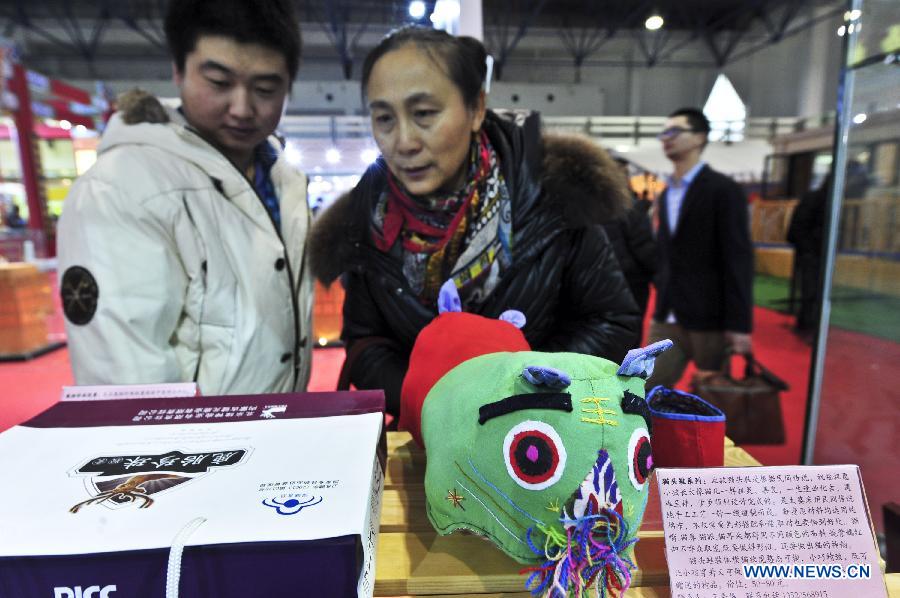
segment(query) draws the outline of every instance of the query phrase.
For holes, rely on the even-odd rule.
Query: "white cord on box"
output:
[[[181,565],[184,546],[188,539],[194,532],[201,525],[206,521],[206,518],[198,517],[186,524],[173,540],[170,550],[168,561],[166,583],[166,598],[178,598],[181,573]]]

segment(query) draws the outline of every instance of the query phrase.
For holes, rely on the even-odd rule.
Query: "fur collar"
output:
[[[170,121],[169,116],[160,101],[153,95],[139,88],[134,88],[119,95],[116,102],[117,110],[120,114],[123,122],[130,125],[141,123],[165,123]]]
[[[544,133],[543,139],[542,181],[544,209],[561,214],[567,228],[581,228],[610,221],[624,213],[631,200],[624,175],[618,165],[598,144],[586,137],[572,134]],[[355,202],[353,193],[346,193],[319,215],[312,229],[308,244],[311,269],[316,278],[326,285],[330,284],[348,269],[356,254],[360,243],[365,243],[368,232],[368,207]]]
[[[587,137],[573,134],[545,133],[543,137],[542,188],[552,210],[561,210],[568,228],[579,228],[609,222],[623,215],[630,205],[631,197],[625,176],[621,168],[602,147]]]

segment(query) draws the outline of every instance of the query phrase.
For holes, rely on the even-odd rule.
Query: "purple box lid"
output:
[[[192,419],[182,417],[176,422],[164,419],[137,418],[142,411],[161,410],[188,410],[243,407],[254,407],[243,411],[235,411],[236,415],[243,413],[254,414],[247,417],[257,421],[261,418],[284,419],[321,417],[383,412],[385,404],[383,390],[371,391],[295,393],[252,395],[205,396],[182,398],[104,400],[84,402],[60,402],[23,424],[28,427],[47,428],[113,426],[138,425],[164,425],[174,423],[214,423],[218,421],[198,416]],[[241,415],[226,421],[241,421]]]

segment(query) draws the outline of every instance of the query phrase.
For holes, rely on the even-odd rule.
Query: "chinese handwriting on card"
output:
[[[661,469],[657,473],[661,502],[672,598],[840,598],[848,596],[887,597],[858,471],[856,466],[778,467],[687,469]]]

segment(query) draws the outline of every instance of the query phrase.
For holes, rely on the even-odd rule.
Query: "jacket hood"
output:
[[[565,228],[576,229],[609,222],[625,213],[631,200],[624,173],[602,148],[587,137],[572,134],[544,133],[542,137],[543,151],[540,180],[542,188],[541,211],[561,214]],[[341,196],[317,218],[310,235],[308,248],[312,273],[324,284],[330,284],[348,269],[361,244],[366,243],[369,228],[370,206],[367,202],[359,201],[358,188]],[[380,160],[370,168],[384,169],[384,162]],[[360,184],[367,180],[368,174]]]

